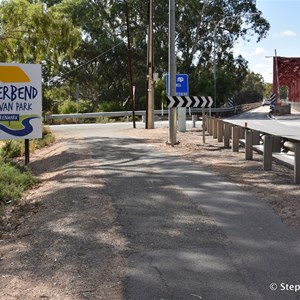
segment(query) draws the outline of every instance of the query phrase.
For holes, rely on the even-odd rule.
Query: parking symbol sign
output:
[[[176,74],[176,96],[188,96],[189,94],[189,79],[187,74]],[[167,73],[166,78],[166,87],[167,95],[170,96],[169,91],[169,77]]]

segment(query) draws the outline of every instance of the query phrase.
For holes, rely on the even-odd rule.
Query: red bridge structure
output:
[[[294,102],[300,102],[300,58],[296,57],[287,57],[273,56],[273,92],[276,96],[276,99],[279,100],[280,99],[279,88],[281,86],[287,86],[289,93],[289,101]]]

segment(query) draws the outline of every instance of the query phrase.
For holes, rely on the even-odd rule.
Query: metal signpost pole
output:
[[[169,0],[169,88],[170,96],[176,96],[176,64],[175,41],[175,0]],[[177,125],[177,112],[176,108],[169,108],[169,130],[168,143],[173,146],[177,143],[176,139]]]

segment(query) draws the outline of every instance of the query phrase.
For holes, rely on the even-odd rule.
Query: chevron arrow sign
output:
[[[199,107],[206,108],[211,107],[213,103],[213,99],[209,96],[199,96],[201,97],[193,96],[168,96],[168,108],[181,107]]]

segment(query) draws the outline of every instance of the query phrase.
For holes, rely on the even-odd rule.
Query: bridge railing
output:
[[[300,141],[292,139],[283,138],[280,136],[276,136],[269,133],[248,128],[246,122],[244,126],[234,124],[227,120],[225,121],[221,119],[207,116],[204,123],[207,131],[213,138],[217,138],[219,142],[224,142],[224,148],[231,148],[233,152],[239,152],[240,145],[244,145],[245,153],[245,160],[252,160],[253,151],[260,152],[263,156],[263,170],[268,171],[272,169],[272,161],[276,161],[294,170],[294,184],[300,184]],[[288,147],[291,154],[287,155],[287,153],[282,152],[282,146],[285,145],[287,139],[290,144]]]
[[[61,114],[45,114],[45,120],[48,124],[50,120],[67,119],[79,119],[88,118],[111,117],[127,117],[132,116],[133,112],[131,111],[118,111],[114,112],[105,112],[83,113]],[[204,111],[207,114],[216,114],[233,113],[237,113],[249,110],[257,107],[261,105],[261,101],[256,103],[246,104],[240,105],[233,107],[211,108],[205,108]],[[202,108],[194,108],[188,109],[187,107],[187,114],[191,113],[192,114],[202,114]],[[154,115],[159,116],[163,116],[168,115],[169,111],[168,109],[166,110],[154,110]],[[139,110],[134,112],[136,116],[146,116],[146,110]]]

